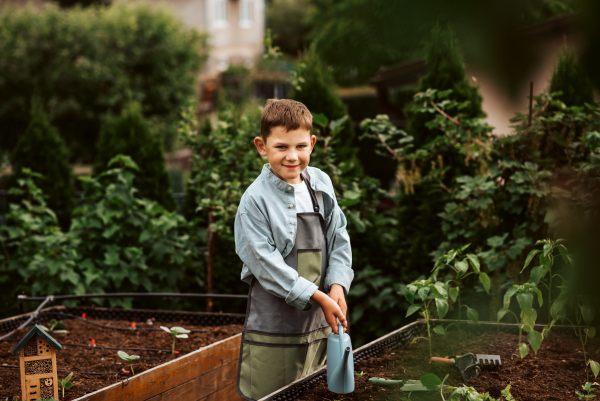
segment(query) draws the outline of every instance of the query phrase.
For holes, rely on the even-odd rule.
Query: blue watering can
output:
[[[352,348],[350,336],[344,332],[342,324],[338,320],[338,334],[330,333],[327,341],[327,379],[328,389],[333,392],[339,394],[347,394],[354,391],[354,369]]]

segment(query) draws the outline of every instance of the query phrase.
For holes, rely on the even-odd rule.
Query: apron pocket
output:
[[[297,271],[300,276],[320,287],[322,262],[322,251],[319,249],[298,249],[298,256]]]

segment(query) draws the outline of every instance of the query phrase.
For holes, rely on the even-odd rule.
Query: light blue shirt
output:
[[[243,195],[236,215],[234,228],[236,251],[243,263],[241,279],[250,284],[253,278],[257,279],[264,289],[271,294],[284,299],[287,304],[302,310],[318,288],[315,284],[298,275],[297,271],[285,263],[284,259],[291,251],[295,243],[297,223],[296,209],[289,206],[295,204],[294,188],[276,176],[266,163],[260,175],[248,188]],[[324,215],[328,248],[327,253],[327,269],[324,286],[328,293],[332,284],[340,284],[347,295],[353,278],[351,246],[346,227],[347,221],[337,203],[331,180],[327,174],[316,168],[308,167],[305,171],[309,176],[311,189],[323,193]]]

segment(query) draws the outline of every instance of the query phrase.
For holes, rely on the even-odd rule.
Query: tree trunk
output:
[[[208,218],[207,246],[207,278],[206,291],[209,295],[213,293],[213,281],[214,275],[215,253],[216,234],[214,232],[211,227],[215,222],[216,220],[213,215],[213,211],[209,211]],[[207,303],[206,307],[208,312],[212,312],[213,308],[213,298],[207,298]]]

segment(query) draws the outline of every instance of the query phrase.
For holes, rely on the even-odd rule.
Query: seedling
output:
[[[58,380],[58,383],[59,385],[62,389],[62,394],[64,400],[65,394],[65,389],[70,389],[73,385],[72,381],[71,383],[70,381],[73,375],[73,372],[72,372],[62,380]]]
[[[453,388],[449,387],[446,389],[450,389],[454,390],[449,399],[449,401],[458,401],[463,399],[469,401],[473,400],[492,401],[516,401],[510,393],[510,384],[503,390],[501,392],[503,399],[496,399],[490,396],[489,393],[479,394],[475,388],[471,387],[466,387],[464,385],[458,388]]]
[[[361,377],[365,375],[366,373],[363,371],[360,372],[362,373],[354,373],[356,376]]]
[[[439,391],[441,397],[443,401],[446,401],[443,394],[444,388],[444,383],[450,375],[448,373],[442,381],[436,374],[430,373],[421,377],[420,380],[423,386],[425,386],[428,390],[433,391]]]
[[[418,311],[421,316],[426,320],[427,332],[427,337],[417,337],[413,339],[411,343],[419,339],[427,339],[429,344],[429,351],[430,357],[432,357],[431,338],[430,321],[431,317],[431,313],[429,309],[431,302],[435,300],[435,302],[439,318],[442,319],[446,314],[448,310],[448,293],[446,285],[441,282],[431,283],[431,279],[425,280],[418,280],[406,286],[404,292],[405,297],[411,304],[407,311],[406,318]],[[415,303],[415,294],[421,298],[421,304]]]
[[[584,394],[578,391],[575,392],[578,397],[579,400],[588,400],[597,396],[592,394],[591,393],[596,390],[591,386],[597,385],[594,383],[586,382],[582,387],[582,389],[587,393],[585,394]]]
[[[49,326],[39,325],[40,329],[41,328],[45,331],[53,333],[68,333],[64,324],[61,322],[54,319],[51,319],[48,325]]]
[[[465,277],[476,273],[486,292],[489,294],[490,284],[491,284],[489,276],[480,270],[480,262],[478,257],[474,254],[468,254],[461,258],[462,253],[468,248],[470,243],[460,248],[451,250],[437,259],[433,269],[433,278],[437,277],[438,273],[446,267],[450,268],[455,274],[455,278],[447,282],[449,297],[454,302],[458,302],[458,309],[459,315],[458,320],[459,336],[462,337],[461,323],[462,321],[462,307],[466,308],[467,317],[474,323],[478,324],[478,313],[476,309],[461,304],[461,296],[459,290],[461,282]],[[452,324],[445,329],[441,326],[436,326],[433,331],[445,336],[448,329]],[[469,266],[473,268],[469,272]],[[450,286],[452,282],[456,286]]]
[[[129,355],[126,353],[122,351],[118,351],[118,356],[122,359],[130,363],[130,367],[132,375],[134,375],[135,374],[133,369],[132,362],[135,360],[141,358],[137,355]]]
[[[169,328],[162,326],[159,327],[168,333],[169,333],[173,336],[172,353],[173,354],[175,353],[175,349],[176,339],[179,338],[188,338],[187,334],[192,332],[181,327],[173,327],[169,329]]]
[[[498,324],[507,313],[511,313],[515,318],[517,322],[519,330],[518,345],[518,354],[521,359],[525,357],[529,354],[530,350],[528,345],[521,342],[522,332],[524,329],[528,334],[527,338],[533,349],[536,354],[543,340],[543,334],[539,333],[534,330],[535,322],[537,318],[537,312],[533,307],[534,294],[537,295],[540,308],[543,304],[543,299],[541,291],[535,285],[530,283],[520,285],[514,285],[507,290],[504,296],[504,307],[497,312],[497,320]],[[515,294],[521,310],[519,317],[509,309],[511,300]]]

